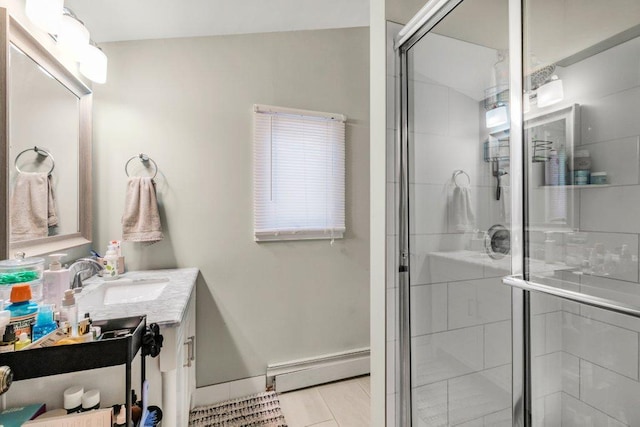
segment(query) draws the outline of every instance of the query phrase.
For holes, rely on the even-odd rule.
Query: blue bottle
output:
[[[14,325],[16,336],[22,333],[26,333],[29,338],[31,338],[31,325],[35,319],[38,311],[38,306],[35,302],[31,301],[31,289],[29,284],[14,284],[11,290],[10,303],[5,309],[11,313],[10,322],[8,323]]]
[[[37,340],[42,337],[56,330],[58,327],[57,323],[54,320],[52,305],[49,304],[45,304],[41,306],[40,305],[36,320],[36,323],[33,328],[32,335],[32,342]]]

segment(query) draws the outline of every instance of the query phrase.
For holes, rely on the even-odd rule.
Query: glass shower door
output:
[[[617,0],[605,2],[551,2],[540,0],[525,0],[524,5],[524,137],[528,150],[525,187],[528,201],[525,229],[527,246],[525,279],[543,292],[530,292],[530,415],[533,426],[640,426],[640,374],[639,370],[640,308],[640,285],[638,263],[640,192],[640,2]]]
[[[410,343],[410,384],[405,383],[411,397],[412,426],[480,425],[511,426],[511,290],[500,282],[503,276],[510,274],[510,231],[509,96],[507,13],[505,4],[488,6],[484,0],[465,0],[405,52],[403,65],[407,155],[408,211],[409,280],[403,290],[410,301],[410,331],[404,339]],[[470,21],[485,25],[486,31],[467,32]],[[473,16],[487,16],[486,21],[477,21]]]

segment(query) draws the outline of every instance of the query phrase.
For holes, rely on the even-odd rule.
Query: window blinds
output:
[[[341,115],[256,105],[254,109],[254,232],[256,241],[342,238],[345,229],[345,117]]]

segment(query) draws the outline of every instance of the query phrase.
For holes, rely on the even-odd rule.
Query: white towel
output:
[[[49,175],[45,173],[30,173],[22,172],[17,174],[14,187],[10,201],[10,213],[11,241],[13,242],[48,237],[48,227],[57,226],[58,222],[56,211],[54,189]]]
[[[500,208],[500,216],[503,224],[511,224],[511,197],[510,186],[502,186],[501,189],[502,195],[501,193]]]
[[[149,177],[130,177],[128,181],[125,202],[124,212],[122,217],[123,235],[123,241],[156,243],[164,238],[161,225],[154,181]]]
[[[462,232],[473,231],[475,227],[475,218],[471,198],[471,191],[469,187],[463,186],[464,187],[455,186],[451,200],[450,223],[455,231]]]

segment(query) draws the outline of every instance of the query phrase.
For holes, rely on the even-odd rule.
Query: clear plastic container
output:
[[[45,260],[42,258],[24,258],[24,254],[18,253],[14,259],[0,261],[0,299],[5,303],[9,300],[12,286],[19,283],[25,283],[30,285],[32,294],[32,300],[36,302],[41,301],[43,296],[43,278],[44,264]]]

